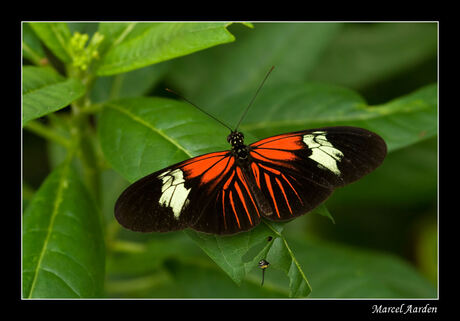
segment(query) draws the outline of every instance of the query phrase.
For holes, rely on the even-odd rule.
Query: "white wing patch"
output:
[[[312,150],[312,154],[308,157],[310,158],[318,163],[318,167],[327,169],[331,171],[339,177],[341,173],[337,166],[337,162],[340,162],[343,156],[344,156],[342,152],[334,147],[326,138],[326,132],[322,131],[317,131],[303,136],[303,142]]]
[[[187,197],[190,192],[191,188],[185,188],[184,183],[183,172],[179,169],[166,171],[157,177],[162,180],[163,184],[161,190],[162,194],[159,200],[159,205],[170,207],[172,210],[175,218],[179,219],[180,214],[183,207],[189,203]]]

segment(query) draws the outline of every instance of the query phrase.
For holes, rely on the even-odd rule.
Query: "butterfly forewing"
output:
[[[274,214],[266,217],[273,220],[287,220],[306,213],[318,206],[329,197],[334,189],[352,182],[367,174],[380,165],[386,154],[386,143],[377,135],[364,129],[352,127],[327,127],[279,135],[270,137],[250,145],[252,160],[251,167],[256,183],[270,203],[274,210]]]

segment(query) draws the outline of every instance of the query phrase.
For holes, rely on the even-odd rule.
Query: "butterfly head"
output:
[[[233,151],[238,158],[238,159],[243,160],[247,159],[248,155],[248,152],[247,147],[244,143],[244,137],[243,133],[237,131],[233,131],[228,135],[227,140],[231,145]]]
[[[232,131],[227,137],[227,140],[232,146],[233,147],[244,145],[244,134],[240,132],[236,131]]]

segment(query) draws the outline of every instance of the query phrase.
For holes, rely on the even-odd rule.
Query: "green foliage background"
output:
[[[437,23],[23,23],[23,210],[23,298],[147,297],[160,298],[235,298],[307,297],[313,298],[437,298]],[[262,223],[252,231],[229,237],[219,237],[190,231],[162,234],[139,234],[122,229],[113,218],[113,203],[128,184],[147,174],[184,159],[207,152],[227,149],[227,130],[192,107],[166,92],[164,88],[172,88],[229,124],[235,124],[264,76],[273,64],[274,70],[241,126],[249,143],[273,134],[321,126],[350,125],[367,128],[380,134],[388,143],[389,153],[382,167],[360,181],[339,190],[318,210],[285,224]],[[256,262],[265,257],[271,264],[265,274],[265,285],[260,287],[261,275]]]

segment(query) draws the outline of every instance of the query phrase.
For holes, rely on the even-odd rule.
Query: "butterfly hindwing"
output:
[[[265,215],[265,217],[274,220],[288,220],[300,215],[304,214],[318,206],[323,201],[331,195],[332,189],[326,188],[313,182],[305,177],[297,174],[291,169],[284,168],[280,165],[276,164],[270,164],[259,162],[252,162],[252,170],[256,173],[256,183],[260,188],[271,207],[272,211],[270,215]]]
[[[202,210],[200,217],[191,227],[199,231],[217,234],[232,234],[251,229],[259,224],[261,215],[257,205],[256,200],[240,167],[235,164],[229,171],[228,175],[221,179],[211,200]]]

